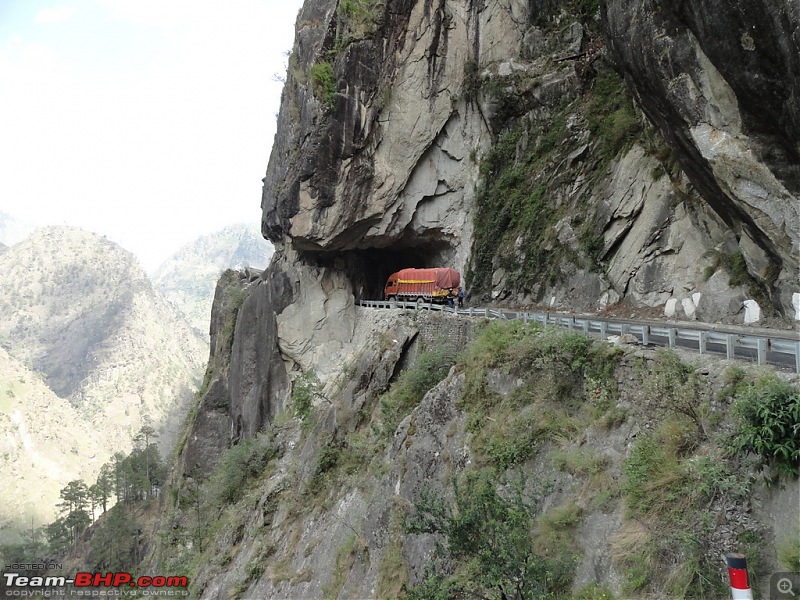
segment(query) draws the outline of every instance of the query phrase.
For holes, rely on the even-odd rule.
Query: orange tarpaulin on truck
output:
[[[454,269],[448,268],[442,268],[420,269],[409,268],[400,270],[397,274],[398,276],[398,283],[434,283],[435,289],[439,289],[458,288],[460,284],[460,273]]]

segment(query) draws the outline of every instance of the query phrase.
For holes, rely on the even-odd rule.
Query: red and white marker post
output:
[[[728,570],[733,600],[753,600],[752,590],[749,588],[746,560],[743,554],[737,553],[730,553],[725,555],[725,559]]]

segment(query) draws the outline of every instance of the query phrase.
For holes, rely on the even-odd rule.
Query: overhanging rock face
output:
[[[772,302],[786,314],[790,314],[791,294],[796,291],[800,260],[800,82],[800,4],[795,0],[776,5],[765,1],[704,2],[694,1],[671,3],[658,0],[608,0],[603,11],[610,48],[644,112],[677,151],[681,165],[695,187],[736,236],[750,273],[777,293]]]
[[[374,37],[353,42],[332,59],[337,90],[330,104],[321,103],[304,74],[324,62],[334,41],[325,32],[342,25],[332,7],[323,10],[322,3],[307,3],[300,17],[301,26],[283,98],[279,130],[264,183],[263,202],[263,232],[273,240],[289,240],[297,250],[309,252],[416,246],[442,241],[452,248],[456,269],[466,262],[471,228],[470,207],[478,172],[476,150],[487,145],[490,134],[477,107],[461,102],[465,63],[477,60],[477,53],[500,56],[517,52],[524,27],[513,22],[514,11],[499,7],[479,10],[470,3],[452,7],[430,3],[388,2]],[[489,32],[489,43],[480,35],[484,29]]]
[[[377,297],[381,280],[398,267],[450,266],[467,274],[476,261],[475,220],[481,161],[506,132],[527,122],[514,154],[507,159],[513,164],[551,133],[555,116],[571,103],[575,110],[564,121],[574,143],[527,184],[546,189],[545,201],[563,216],[556,224],[542,222],[544,252],[557,276],[530,281],[508,267],[526,260],[525,237],[493,247],[483,297],[506,302],[541,302],[578,310],[598,309],[620,300],[655,308],[702,293],[705,305],[696,315],[736,321],[744,317],[742,301],[756,291],[769,313],[791,316],[799,264],[800,224],[797,78],[783,76],[798,71],[798,1],[794,0],[774,12],[760,2],[715,3],[608,0],[598,15],[570,15],[570,5],[557,2],[495,4],[398,1],[371,5],[371,20],[359,21],[329,0],[307,1],[298,17],[296,42],[289,64],[279,122],[262,194],[262,232],[301,264],[345,272],[345,283],[356,297]],[[581,113],[594,92],[594,67],[612,60],[647,118],[659,129],[680,166],[679,172],[655,174],[663,166],[646,140],[636,139],[605,168],[598,157],[602,150]],[[749,278],[728,290],[704,273],[720,256],[742,255]],[[593,231],[574,229],[577,217],[596,223]],[[362,279],[364,262],[381,267]],[[586,241],[593,250],[603,246],[597,257],[587,256]],[[630,194],[634,187],[645,190],[647,200]]]

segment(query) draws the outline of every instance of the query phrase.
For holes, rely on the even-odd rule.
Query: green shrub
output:
[[[456,568],[446,573],[431,569],[422,584],[408,591],[406,598],[502,597],[523,599],[548,597],[566,591],[571,583],[574,562],[563,558],[549,558],[537,553],[531,532],[535,516],[535,506],[523,495],[524,481],[503,487],[503,493],[497,492],[497,472],[491,470],[466,473],[462,481],[453,485],[454,500],[452,504],[440,494],[429,492],[421,495],[407,523],[407,532],[441,534],[446,538],[446,546],[441,549]]]
[[[619,154],[629,143],[635,139],[641,130],[641,124],[634,110],[630,95],[622,78],[615,72],[608,68],[603,68],[593,80],[588,105],[584,113],[591,131],[601,141],[597,151],[607,161]]]
[[[310,412],[314,396],[318,391],[320,383],[316,375],[313,371],[307,371],[298,376],[293,383],[292,394],[292,401],[296,415],[302,419],[306,419]]]
[[[750,383],[747,372],[741,367],[737,365],[733,365],[726,368],[723,374],[723,381],[724,387],[718,392],[716,396],[718,400],[724,400],[735,397],[743,393],[747,388]]]
[[[372,0],[340,0],[336,12],[340,25],[346,32],[347,39],[340,42],[343,46],[352,41],[369,38],[375,34],[380,20],[380,4]]]
[[[336,82],[332,64],[327,61],[320,61],[311,66],[309,73],[313,91],[318,100],[327,108],[332,108],[336,91]]]
[[[208,482],[208,496],[212,505],[221,506],[235,502],[243,493],[247,482],[257,477],[264,472],[268,464],[278,453],[276,448],[264,437],[259,437],[254,439],[248,439],[228,449],[222,456],[218,465],[211,475]]]
[[[796,478],[800,473],[800,389],[770,374],[763,377],[746,388],[737,398],[732,409],[738,420],[737,430],[732,438],[733,449],[740,454],[756,454],[761,464],[769,465],[782,475]]]

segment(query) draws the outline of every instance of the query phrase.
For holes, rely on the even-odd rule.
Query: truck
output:
[[[414,301],[420,304],[428,302],[444,303],[457,298],[460,287],[460,272],[450,268],[406,268],[390,275],[385,286],[384,295],[384,300]]]

